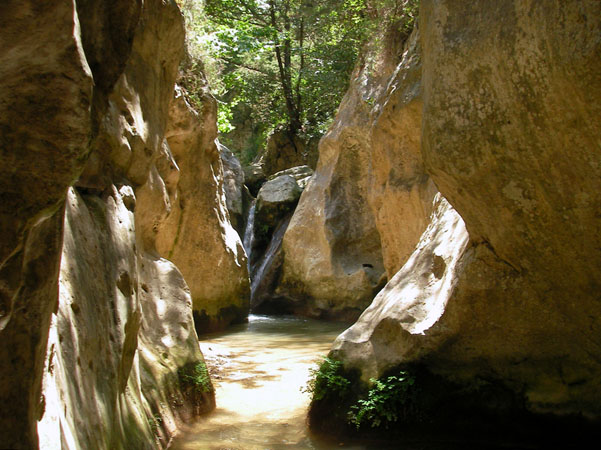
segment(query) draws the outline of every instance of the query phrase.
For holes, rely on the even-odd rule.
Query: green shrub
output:
[[[314,401],[322,400],[327,397],[339,397],[343,398],[349,390],[351,383],[343,374],[343,367],[342,362],[326,357],[317,369],[310,369],[311,377],[306,388],[302,390],[311,394]]]
[[[388,428],[389,424],[396,421],[401,417],[406,417],[412,408],[414,402],[415,390],[413,386],[415,382],[415,378],[407,372],[402,371],[397,375],[393,376],[389,376],[382,380],[370,379],[372,385],[367,394],[367,399],[359,399],[356,404],[352,406],[348,416],[349,423],[354,424],[358,429],[367,423],[372,427],[378,427],[382,425]]]
[[[180,368],[178,371],[179,380],[182,387],[190,386],[195,390],[199,392],[203,392],[207,393],[212,391],[213,387],[211,383],[209,374],[206,365],[202,360],[195,363],[190,363]]]

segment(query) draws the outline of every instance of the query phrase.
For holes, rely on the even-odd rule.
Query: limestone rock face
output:
[[[380,53],[375,50],[368,53],[352,80],[334,123],[320,143],[320,155],[316,172],[303,194],[283,240],[284,262],[280,292],[300,302],[307,314],[356,318],[386,282],[407,260],[426,226],[432,199],[436,191],[424,169],[420,154],[421,98],[421,61],[418,36],[416,31],[403,50],[403,43],[390,41],[389,52]]]
[[[304,165],[315,167],[317,154],[316,143],[312,141],[308,143],[297,137],[292,140],[286,130],[277,130],[268,137],[265,149],[259,154],[255,162],[261,166],[266,176],[274,175],[277,172],[297,166]]]
[[[159,256],[159,230],[189,197],[187,162],[179,163],[165,138],[178,63],[184,49],[183,19],[174,2],[111,0],[104,2],[79,1],[57,6],[38,2],[3,2],[0,8],[0,94],[0,196],[0,227],[7,239],[0,244],[0,332],[3,344],[0,354],[0,396],[12,406],[1,411],[0,443],[11,448],[87,448],[154,448],[166,446],[178,423],[215,405],[209,384],[203,393],[181,382],[177,372],[187,364],[203,364],[193,324],[190,290],[175,264]],[[214,212],[217,197],[224,206],[219,172],[206,170],[198,173],[211,178],[202,194],[212,198],[205,210],[227,220],[226,212]],[[210,114],[199,126],[205,147],[215,139]],[[69,191],[66,213],[64,203],[68,188],[74,184],[78,187]]]
[[[182,272],[190,288],[194,307],[195,323],[199,332],[207,332],[221,329],[231,323],[239,323],[246,320],[249,308],[250,286],[245,253],[239,236],[230,223],[226,203],[222,164],[216,140],[217,135],[216,118],[217,109],[216,102],[206,85],[201,115],[190,108],[181,92],[177,92],[171,103],[168,129],[166,135],[175,163],[181,169],[177,186],[171,195],[171,210],[166,220],[159,222],[155,228],[157,250],[163,256],[174,262]]]
[[[171,262],[144,252],[141,246],[136,246],[136,223],[132,203],[133,194],[128,185],[105,196],[82,196],[72,189],[68,195],[65,219],[65,230],[59,288],[59,310],[53,318],[47,354],[48,368],[44,383],[45,413],[38,427],[42,449],[59,448],[75,449],[154,448],[158,437],[164,447],[180,422],[200,413],[199,408],[210,409],[215,402],[208,391],[200,401],[183,394],[177,371],[188,364],[203,363],[192,321],[192,308],[189,290],[180,272]]]
[[[461,269],[461,262],[470,239],[462,219],[441,195],[437,193],[430,222],[415,250],[403,267],[387,284],[361,316],[356,323],[337,338],[332,348],[332,355],[344,361],[347,368],[358,368],[364,381],[378,377],[401,362],[418,361],[423,355],[435,352],[444,340],[439,333],[433,332],[432,327],[440,318],[444,312]]]
[[[82,38],[79,15],[89,13],[89,5],[78,5],[74,2],[6,1],[0,5],[0,150],[0,329],[0,398],[8,406],[0,410],[0,442],[6,448],[37,448],[36,424],[44,409],[40,390],[51,311],[56,310],[59,261],[61,249],[63,202],[67,189],[81,172],[90,141],[94,137],[92,104],[96,109],[106,105],[106,96],[99,83],[107,90],[120,75],[130,50],[133,33],[131,23],[136,23],[140,9],[139,1],[121,1],[122,14],[97,34],[96,49],[108,55],[112,33],[120,35],[120,53],[112,56],[111,64],[105,67],[103,80],[95,80],[96,68],[86,54],[90,49],[89,42]],[[96,9],[101,14],[115,7],[116,1],[106,1]]]
[[[440,191],[461,216],[469,233],[469,245],[461,222],[439,208],[415,253],[356,324],[336,341],[335,351],[346,363],[360,368],[363,377],[378,376],[393,366],[418,364],[467,390],[477,391],[484,384],[497,385],[530,411],[601,417],[601,370],[599,345],[601,308],[599,281],[601,277],[601,216],[599,212],[601,185],[601,128],[597,119],[601,110],[601,66],[597,63],[601,52],[601,4],[591,1],[569,1],[543,5],[536,1],[469,2],[423,0],[420,11],[423,58],[423,163]]]
[[[464,334],[447,355],[476,367],[476,371],[490,370],[525,395],[532,409],[600,415],[601,393],[598,338],[601,334],[601,298],[599,291],[601,276],[601,180],[600,125],[597,119],[601,111],[601,67],[598,63],[601,4],[591,1],[558,2],[544,7],[533,1],[500,3],[491,9],[483,2],[472,2],[466,9],[448,1],[439,2],[425,1],[422,10],[426,112],[424,116],[424,160],[439,189],[463,217],[472,240],[478,244],[458,283],[448,311],[449,323]],[[481,326],[467,328],[470,314]]]
[[[245,179],[244,171],[240,162],[232,152],[224,145],[220,145],[219,150],[223,168],[224,188],[227,208],[230,216],[230,222],[241,238],[243,237],[245,226],[246,216],[251,200],[250,194],[244,183]]]

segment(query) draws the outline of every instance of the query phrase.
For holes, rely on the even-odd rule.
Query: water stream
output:
[[[248,265],[249,272],[250,272],[251,256],[251,252],[253,244],[254,238],[254,223],[256,204],[256,199],[252,201],[252,204],[249,210],[245,229],[243,239],[243,247],[247,255]]]
[[[328,351],[334,339],[345,328],[345,324],[322,322],[298,318],[257,316],[251,315],[249,323],[232,328],[225,333],[201,339],[201,347],[212,375],[216,391],[217,409],[181,434],[172,445],[173,450],[235,449],[239,450],[272,449],[332,449],[332,443],[323,442],[309,433],[305,423],[310,396],[300,390],[308,383],[309,371]],[[336,443],[334,448],[360,449],[364,447],[342,445]]]

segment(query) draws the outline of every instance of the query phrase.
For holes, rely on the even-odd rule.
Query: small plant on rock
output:
[[[396,421],[401,417],[407,417],[411,411],[414,403],[415,391],[413,387],[415,382],[415,378],[407,372],[401,371],[398,375],[390,376],[380,380],[372,379],[370,381],[372,385],[367,394],[367,399],[359,399],[355,405],[351,407],[348,417],[349,423],[354,424],[358,429],[367,424],[374,428],[383,425],[388,428],[389,424]]]
[[[213,388],[207,368],[203,361],[199,361],[195,363],[190,363],[182,367],[178,370],[178,374],[180,385],[193,387],[195,391],[207,393],[212,392]]]
[[[335,396],[343,398],[350,388],[351,383],[343,374],[343,366],[342,362],[325,356],[318,369],[310,369],[311,377],[306,388],[302,389],[303,391],[312,394],[314,401],[318,401],[327,397],[331,397]]]

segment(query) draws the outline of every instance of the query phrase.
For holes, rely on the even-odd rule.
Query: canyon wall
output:
[[[418,373],[430,373],[439,386],[446,383],[462,395],[474,394],[473,410],[520,410],[599,419],[601,412],[601,350],[599,346],[601,307],[599,284],[601,277],[601,216],[599,212],[601,185],[601,129],[598,119],[601,109],[601,40],[601,4],[593,1],[540,2],[528,1],[489,2],[483,1],[423,0],[420,12],[423,105],[421,155],[425,170],[447,201],[437,196],[431,219],[412,255],[356,323],[336,340],[331,355],[343,361],[347,370],[357,369],[364,382],[402,368],[419,368]],[[447,392],[439,398],[439,406],[462,403]],[[419,389],[437,391],[425,376]]]
[[[74,3],[4,2],[0,7],[0,147],[1,194],[0,222],[3,235],[0,259],[0,332],[3,344],[0,353],[0,396],[5,406],[0,414],[0,443],[11,448],[152,448],[165,447],[179,424],[215,406],[213,392],[198,345],[192,314],[193,305],[200,312],[209,310],[215,298],[233,303],[235,320],[244,320],[249,288],[245,260],[238,238],[229,223],[223,191],[222,169],[215,143],[214,102],[207,90],[203,103],[208,108],[199,115],[190,109],[174,86],[184,42],[183,18],[174,2],[157,0],[92,2],[83,0]],[[210,325],[227,323],[217,309]],[[216,281],[205,275],[221,268]],[[206,266],[204,283],[197,272]]]
[[[397,272],[410,255],[427,223],[432,197],[437,192],[425,171],[420,152],[422,104],[421,65],[417,31],[404,48],[405,41],[394,34],[378,36],[354,73],[349,90],[343,100],[333,124],[320,142],[318,165],[314,175],[304,192],[283,240],[284,259],[283,272],[279,293],[298,304],[296,309],[306,315],[348,319],[357,317],[365,308],[390,277]]]

